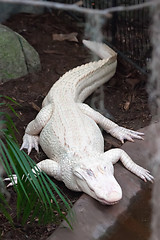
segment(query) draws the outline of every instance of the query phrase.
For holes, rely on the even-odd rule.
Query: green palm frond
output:
[[[0,117],[3,116],[3,120],[0,121],[0,162],[9,178],[14,183],[14,179],[12,173],[16,174],[17,178],[17,184],[15,184],[13,186],[17,194],[17,217],[24,225],[29,218],[31,222],[35,220],[33,219],[38,219],[38,222],[45,224],[49,222],[55,221],[57,215],[61,219],[65,219],[69,226],[72,228],[71,223],[66,217],[66,213],[70,213],[72,217],[74,215],[71,209],[71,205],[67,199],[63,195],[58,187],[51,180],[45,173],[40,171],[36,166],[34,162],[24,151],[20,151],[14,134],[15,126],[10,116],[6,113],[0,111]],[[7,214],[7,204],[3,214],[9,219],[11,218]],[[57,202],[54,191],[61,201],[61,204]],[[9,103],[7,106],[10,108],[13,113],[16,113]],[[1,197],[1,193],[0,198],[2,205],[5,202],[1,200],[5,198]],[[6,96],[5,99],[12,100]],[[2,210],[0,204],[0,212]],[[5,105],[2,102],[0,105]],[[12,102],[16,103],[13,99]]]
[[[9,213],[9,209],[10,209],[9,205],[5,197],[5,194],[4,194],[0,192],[0,212],[3,213],[3,214],[12,225],[13,225],[13,221]]]

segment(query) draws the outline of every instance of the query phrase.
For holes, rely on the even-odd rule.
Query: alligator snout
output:
[[[103,192],[103,195],[99,195],[97,196],[97,200],[101,202],[101,203],[107,205],[105,204],[109,205],[113,205],[117,203],[121,200],[122,196],[122,191],[117,191],[119,192],[115,191],[113,191],[109,193],[105,196]]]
[[[122,193],[121,192],[117,192],[113,191],[115,192],[111,192],[108,197],[108,200],[111,202],[119,202],[117,201],[121,200],[122,196]]]

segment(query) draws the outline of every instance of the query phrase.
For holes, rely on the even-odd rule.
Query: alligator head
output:
[[[113,165],[110,161],[106,163],[104,162],[97,163],[91,164],[82,163],[78,166],[75,167],[73,172],[75,176],[77,184],[81,190],[97,200],[103,204],[110,205],[116,204],[122,197],[122,191],[120,186],[116,180],[114,176],[114,170]]]

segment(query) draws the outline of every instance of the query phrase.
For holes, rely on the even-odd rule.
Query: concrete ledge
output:
[[[110,227],[113,227],[116,222],[118,217],[122,214],[127,211],[132,199],[135,197],[138,192],[143,190],[143,186],[148,187],[150,183],[143,183],[143,181],[133,174],[126,170],[119,162],[115,166],[115,176],[122,188],[123,193],[123,197],[121,201],[117,205],[111,206],[104,206],[99,203],[95,200],[85,194],[83,194],[73,207],[76,214],[76,218],[73,226],[74,230],[72,232],[68,227],[64,221],[59,227],[47,240],[94,240],[98,239],[104,235]],[[151,134],[155,129],[160,128],[160,124],[154,124],[150,126],[140,130],[145,133],[145,141],[140,141],[136,140],[135,143],[126,142],[121,149],[125,150],[136,163],[150,170],[152,163],[150,160],[151,156],[154,152],[153,146],[151,146],[151,142],[150,138]],[[151,154],[151,148],[152,147],[153,151]]]

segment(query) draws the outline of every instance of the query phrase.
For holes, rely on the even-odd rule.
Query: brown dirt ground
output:
[[[20,119],[12,116],[20,134],[16,136],[21,145],[22,139],[26,125],[35,117],[39,110],[43,99],[55,81],[57,81],[62,74],[75,67],[89,61],[90,57],[90,53],[83,46],[81,41],[83,38],[83,28],[76,24],[74,20],[68,15],[59,11],[58,12],[48,13],[38,16],[27,14],[20,14],[16,15],[5,22],[5,25],[16,31],[26,38],[29,42],[38,52],[40,56],[42,66],[42,70],[38,73],[32,74],[0,85],[0,93],[11,97],[22,105],[14,109],[20,114]],[[119,59],[117,72],[110,82],[103,87],[104,99],[104,105],[112,119],[122,126],[134,129],[136,130],[149,124],[151,116],[148,106],[148,96],[145,89],[146,82],[146,78],[140,74],[132,67],[127,64],[121,59]],[[28,239],[35,240],[39,239],[44,240],[55,230],[57,224],[50,224],[46,226],[37,226],[36,222],[22,227],[20,223],[16,223],[15,229],[10,226],[4,218],[0,215],[0,226],[2,239],[13,239],[17,240],[22,239]],[[78,32],[78,43],[66,41],[52,41],[52,33],[70,33],[72,32]],[[120,147],[121,143],[104,132],[105,144],[105,150],[115,147]],[[100,98],[99,89],[85,101],[90,104],[94,101],[96,107],[103,113],[107,112],[100,109]],[[67,195],[73,203],[81,195],[78,193],[67,190],[63,183],[57,183]],[[16,215],[15,211],[16,207],[16,197],[12,189],[8,189],[12,195],[10,205],[13,210],[12,216]],[[45,158],[45,155],[41,150],[39,154],[32,150],[31,157],[37,162]]]

